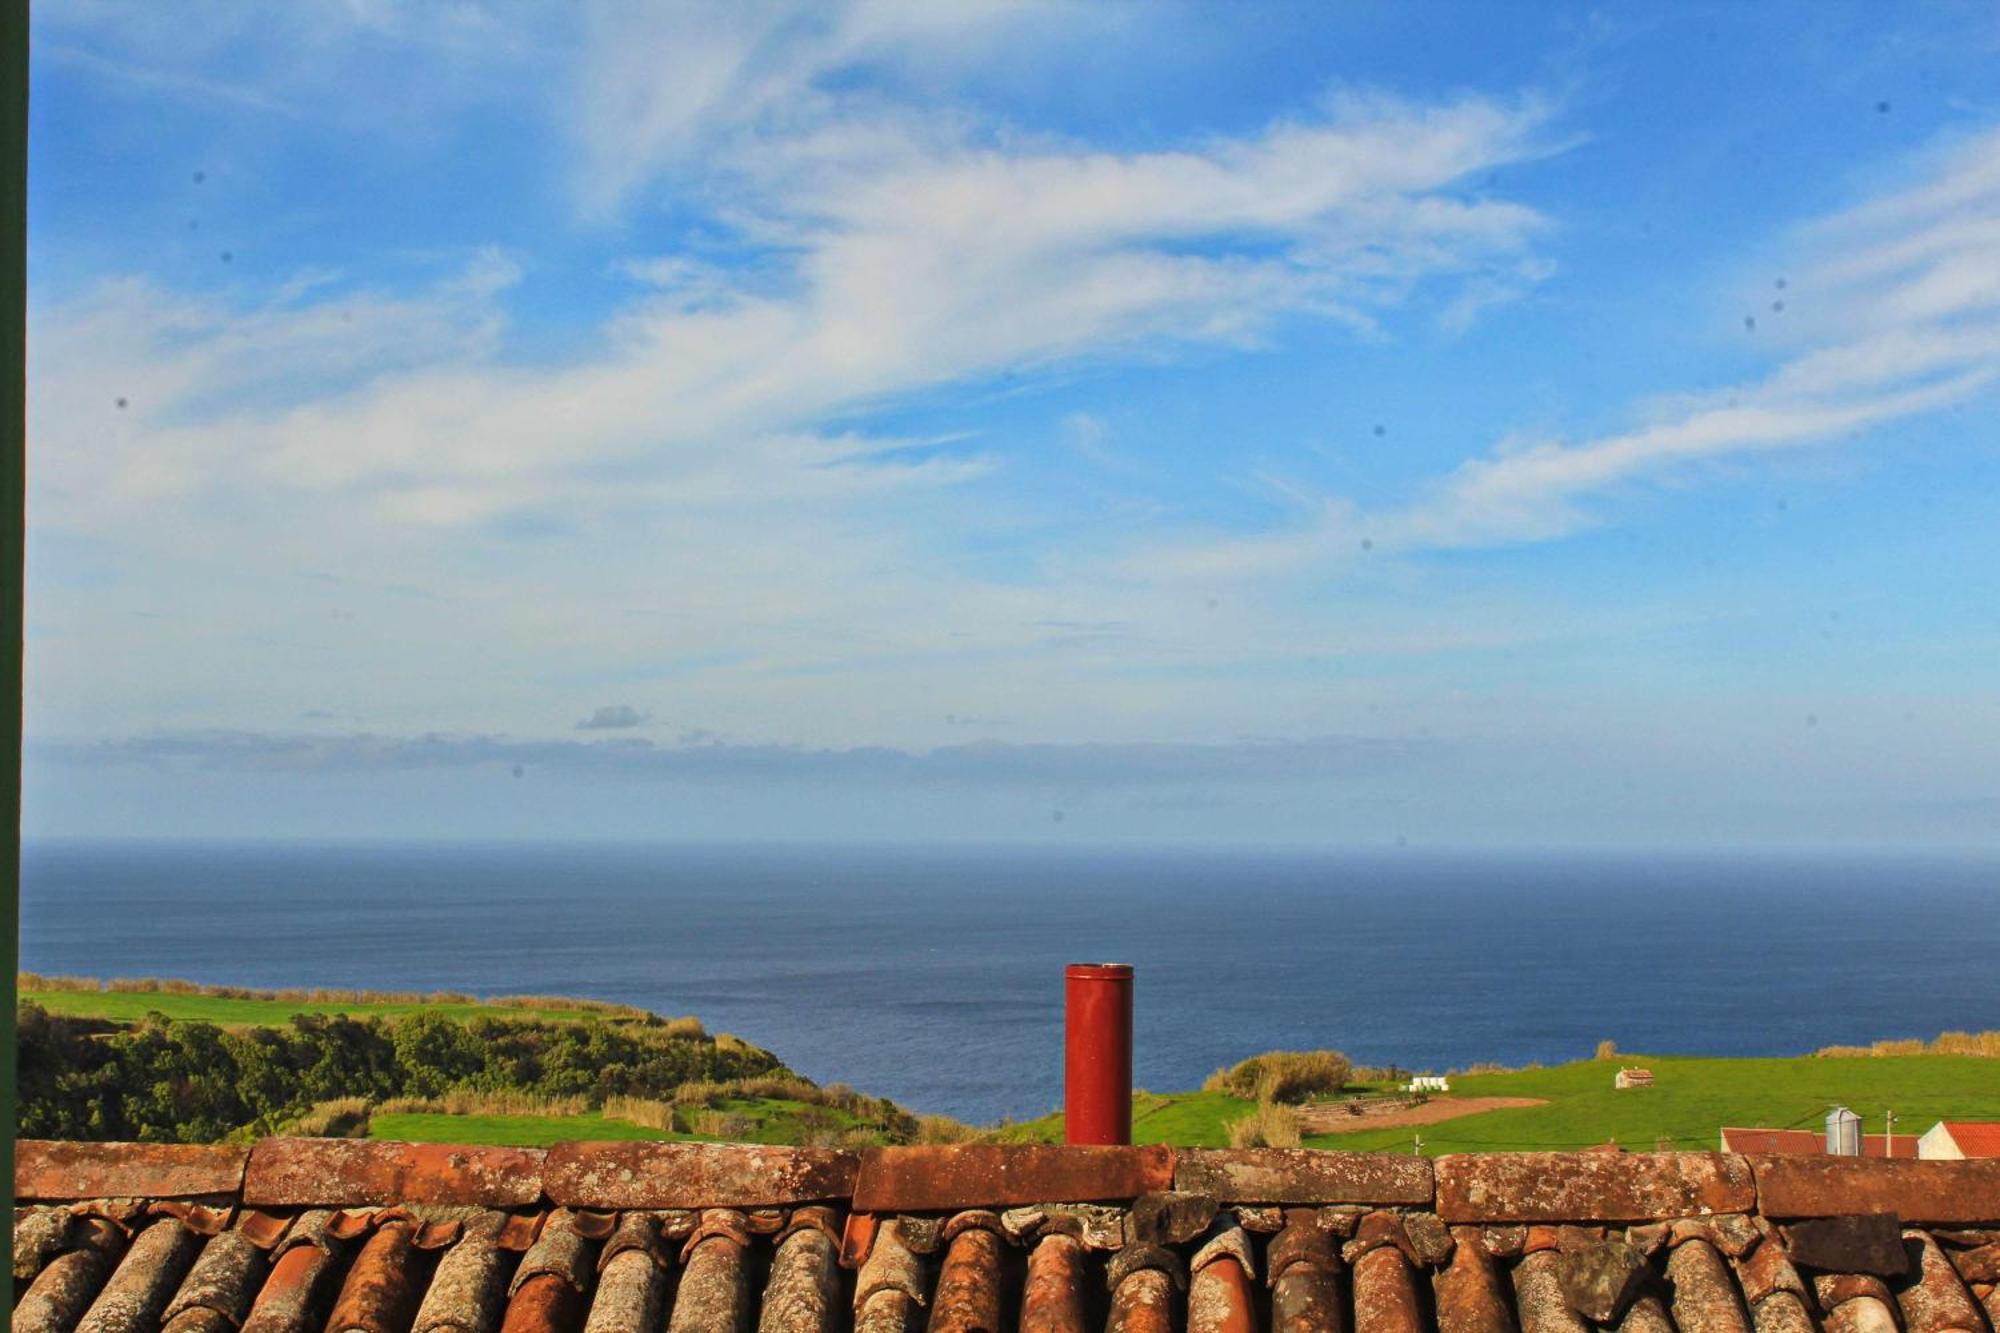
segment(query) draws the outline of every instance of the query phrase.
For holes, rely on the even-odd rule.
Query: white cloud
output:
[[[99,542],[119,577],[88,596],[38,597],[32,673],[38,727],[73,734],[123,726],[278,726],[326,699],[385,727],[503,729],[546,724],[554,690],[612,697],[670,680],[673,715],[738,734],[838,745],[863,736],[919,745],[948,711],[1017,718],[1021,735],[1143,737],[1188,700],[1190,674],[1321,653],[1422,652],[1543,632],[1530,617],[1501,626],[1449,604],[1383,611],[1328,640],[1284,605],[1190,603],[1181,589],[1091,563],[1116,536],[1083,531],[997,579],[966,557],[964,536],[1005,529],[1009,462],[1000,441],[881,438],[843,424],[871,406],[990,377],[1254,344],[1286,315],[1340,322],[1365,337],[1536,272],[1540,215],[1477,184],[1496,167],[1549,151],[1545,107],[1531,99],[1462,98],[1433,105],[1350,94],[1249,131],[1119,151],[972,120],[950,96],[916,79],[866,93],[830,76],[865,61],[919,72],[1096,19],[1068,7],[997,12],[963,24],[925,8],[863,7],[851,12],[704,10],[726,30],[660,46],[629,10],[600,9],[583,37],[545,36],[546,62],[583,93],[574,132],[605,174],[582,206],[622,210],[633,232],[630,302],[560,357],[525,359],[509,343],[510,280],[536,256],[490,256],[393,294],[312,270],[251,305],[116,278],[77,302],[35,309],[33,517],[38,530]],[[377,15],[313,10],[313,24],[352,20],[336,50],[415,41],[452,74],[453,96],[483,88],[476,24],[444,31],[390,6]],[[758,257],[748,268],[663,246],[644,223],[654,181],[701,205]],[[1272,690],[1242,716],[1183,724],[1183,735],[1291,727],[1299,693]],[[238,35],[203,34],[195,56],[165,39],[151,58],[185,73],[255,64],[211,58]],[[665,49],[676,72],[717,70],[717,86],[667,87],[656,61]],[[288,93],[314,109],[330,80],[322,68]],[[337,570],[344,583],[300,592],[295,570]],[[1144,474],[1146,441],[1120,435],[1117,457]],[[368,596],[386,583],[417,583],[434,601]],[[1116,623],[1118,635],[1051,634],[1048,625]],[[650,89],[666,101],[619,113]]]
[[[819,90],[814,80],[856,55],[955,42],[1021,20],[1000,8],[947,24],[918,9],[865,5],[846,12],[674,8],[667,33],[629,32],[602,9],[585,44],[584,81],[612,101],[650,89],[621,160],[634,171],[660,170],[666,153],[721,194],[719,217],[783,249],[753,273],[658,253],[631,262],[646,289],[606,324],[596,350],[556,366],[524,365],[498,356],[506,260],[413,297],[312,296],[248,312],[202,304],[134,282],[113,283],[85,303],[36,313],[38,436],[58,470],[38,477],[40,516],[76,525],[204,490],[215,478],[362,505],[380,519],[445,527],[493,520],[525,508],[775,502],[962,481],[986,467],[978,458],[908,460],[890,442],[827,434],[828,419],[917,391],[992,375],[1203,343],[1248,344],[1278,315],[1301,311],[1368,329],[1426,284],[1514,282],[1540,218],[1525,206],[1478,196],[1465,182],[1495,166],[1542,152],[1540,106],[1472,98],[1431,106],[1354,96],[1254,133],[1120,154],[1031,136],[974,136],[949,113]],[[102,430],[83,408],[113,378],[139,385],[145,408]],[[795,92],[820,108],[780,114]],[[671,58],[674,80],[646,63]]]
[[[1916,183],[1800,229],[1799,242],[1816,256],[1776,292],[1799,322],[1784,338],[1796,350],[1759,381],[1653,402],[1647,425],[1580,441],[1511,440],[1486,455],[1468,459],[1407,505],[1367,510],[1338,497],[1323,498],[1310,523],[1280,532],[1175,545],[1135,557],[1129,565],[1221,578],[1270,575],[1354,557],[1361,538],[1388,552],[1503,545],[1556,539],[1596,521],[1603,501],[1620,486],[1670,480],[1700,462],[1817,444],[1970,401],[2000,377],[2000,130],[1955,147]]]

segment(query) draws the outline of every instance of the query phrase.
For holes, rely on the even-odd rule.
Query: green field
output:
[[[1545,1106],[1495,1110],[1426,1126],[1379,1129],[1307,1138],[1310,1147],[1411,1152],[1419,1134],[1424,1153],[1584,1148],[1615,1140],[1627,1148],[1717,1149],[1722,1125],[1818,1128],[1831,1104],[1845,1104],[1862,1116],[1867,1133],[1881,1133],[1884,1109],[1895,1112],[1897,1134],[1921,1134],[1940,1119],[2000,1119],[2000,1060],[1966,1056],[1734,1059],[1623,1055],[1612,1061],[1586,1060],[1544,1069],[1453,1078],[1453,1095],[1546,1098]],[[1192,1146],[1226,1145],[1226,1123],[1252,1109],[1249,1102],[1218,1093],[1198,1092],[1175,1095],[1140,1094],[1134,1101],[1134,1141]],[[1009,1127],[1002,1138],[1056,1142],[1062,1133],[1060,1115]],[[1620,1064],[1647,1067],[1657,1078],[1654,1087],[1614,1091],[1612,1077]]]
[[[654,1129],[592,1113],[567,1116],[489,1115],[459,1115],[439,1113],[375,1114],[370,1121],[369,1137],[406,1142],[428,1142],[525,1147],[543,1147],[561,1141],[644,1140],[684,1140],[696,1137]]]
[[[146,992],[22,989],[18,999],[57,1014],[136,1022],[152,1011],[180,1021],[204,1022],[225,1026],[271,1026],[286,1023],[294,1014],[311,1014],[393,1018],[423,1012],[463,1021],[478,1017],[509,1018],[540,1021],[576,1021],[593,1016],[589,1010],[553,1008],[543,1009],[479,1003],[365,1002],[324,1002],[226,998],[161,992]]]
[[[1372,1129],[1307,1138],[1312,1147],[1398,1151],[1446,1152],[1585,1148],[1614,1140],[1626,1148],[1716,1148],[1721,1125],[1817,1128],[1831,1104],[1845,1104],[1861,1115],[1868,1133],[1880,1133],[1885,1109],[1895,1111],[1897,1132],[1919,1135],[1940,1119],[2000,1119],[2000,1058],[1933,1054],[1835,1058],[1726,1059],[1620,1054],[1615,1060],[1585,1060],[1544,1069],[1457,1077],[1450,1098],[1502,1096],[1544,1099],[1547,1105],[1494,1110],[1427,1125]],[[593,1113],[571,1116],[410,1114],[376,1115],[369,1130],[374,1137],[532,1146],[567,1139],[708,1137],[774,1143],[820,1140],[861,1124],[837,1107],[770,1099],[735,1099],[709,1107],[703,1135],[675,1135]],[[534,1008],[457,1002],[242,999],[167,992],[48,989],[23,989],[20,998],[57,1014],[133,1022],[154,1011],[173,1019],[239,1027],[285,1024],[294,1014],[335,1014],[392,1019],[424,1011],[463,1022],[480,1016],[551,1023],[606,1016],[584,1008]],[[1137,1142],[1216,1147],[1228,1143],[1228,1123],[1254,1109],[1246,1100],[1215,1092],[1141,1093],[1135,1099],[1134,1135]],[[1061,1116],[1049,1116],[995,1130],[1003,1141],[1058,1141]],[[1641,1065],[1655,1072],[1655,1086],[1616,1092],[1611,1081],[1619,1065]]]
[[[438,1113],[375,1114],[370,1118],[369,1138],[417,1142],[443,1142],[532,1147],[573,1140],[717,1140],[720,1136],[673,1132],[646,1127],[593,1112],[574,1115],[465,1115]],[[798,1101],[763,1098],[733,1098],[720,1101],[712,1110],[737,1122],[727,1137],[732,1141],[774,1144],[798,1143],[812,1130],[855,1128],[860,1122],[836,1108],[812,1106]]]

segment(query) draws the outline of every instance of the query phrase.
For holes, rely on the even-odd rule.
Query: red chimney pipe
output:
[[[1129,1144],[1131,1140],[1133,969],[1129,964],[1070,964],[1066,970],[1065,1133],[1068,1144]]]

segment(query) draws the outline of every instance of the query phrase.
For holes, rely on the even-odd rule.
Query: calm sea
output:
[[[24,855],[21,965],[48,973],[173,976],[267,987],[318,985],[592,996],[686,1014],[770,1048],[803,1073],[980,1122],[1040,1114],[1060,1103],[1061,965],[1083,959],[1136,964],[1136,1081],[1159,1090],[1193,1087],[1214,1068],[1265,1048],[1335,1046],[1360,1062],[1439,1070],[1478,1061],[1553,1062],[1588,1055],[1599,1038],[1649,1053],[1790,1054],[1826,1044],[2000,1026],[2000,860],[1458,856],[746,847],[219,847],[39,844]]]

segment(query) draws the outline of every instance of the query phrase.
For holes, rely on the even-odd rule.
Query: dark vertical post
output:
[[[1069,1144],[1130,1144],[1131,1138],[1133,968],[1125,964],[1070,964],[1066,970],[1065,1138]]]
[[[0,546],[0,670],[0,796],[0,922],[0,991],[4,1020],[0,1020],[0,1178],[12,1181],[16,1094],[15,968],[17,963],[25,509],[25,373],[26,199],[28,140],[28,0],[6,0],[0,7],[0,512],[5,513]],[[0,1327],[11,1324],[12,1283],[0,1287]],[[0,1245],[12,1249],[12,1210],[0,1216]]]

